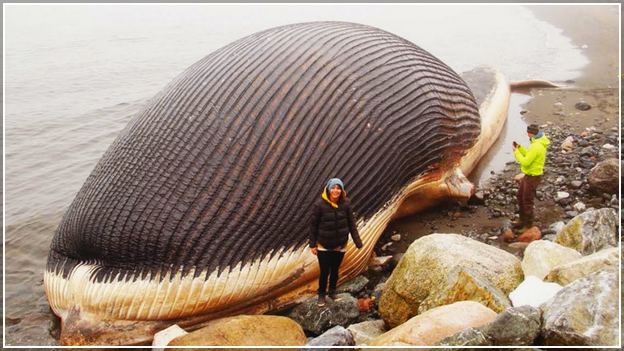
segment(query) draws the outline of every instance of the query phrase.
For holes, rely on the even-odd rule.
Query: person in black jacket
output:
[[[358,232],[349,200],[346,196],[343,182],[337,178],[332,178],[327,183],[319,199],[314,204],[310,227],[310,246],[312,254],[317,255],[320,268],[318,296],[318,306],[324,306],[326,302],[327,282],[329,276],[329,297],[336,302],[335,290],[339,276],[339,268],[345,253],[350,232],[357,249],[361,249],[363,245]]]

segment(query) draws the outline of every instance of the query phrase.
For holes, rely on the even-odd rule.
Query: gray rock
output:
[[[580,213],[584,211],[586,209],[586,205],[585,204],[581,202],[577,202],[572,206],[574,209],[576,211]]]
[[[618,312],[619,285],[618,280],[618,270],[614,268],[600,271],[576,280],[562,289],[550,300],[541,307],[543,314],[543,323],[541,335],[545,345],[570,346],[613,346],[617,345],[619,333]]]
[[[457,333],[451,336],[445,338],[436,343],[436,346],[491,346],[492,344],[488,339],[484,333],[478,329],[474,328],[468,328]]]
[[[392,256],[374,256],[369,262],[369,267],[381,267],[380,271],[382,271],[390,266],[392,260]]]
[[[570,197],[570,194],[566,192],[562,191],[558,191],[555,198],[556,201],[559,202],[562,200],[566,199]]]
[[[571,187],[576,189],[581,188],[582,184],[582,181],[576,180],[572,181],[571,180],[570,185]]]
[[[580,214],[576,211],[566,211],[565,213],[567,218],[573,218],[579,215]]]
[[[617,246],[617,238],[616,227],[618,222],[617,211],[610,208],[604,208],[599,210],[589,211],[589,210],[575,217],[566,224],[557,234],[555,242],[561,245],[572,248],[584,255],[588,255],[606,248]]]
[[[348,325],[352,322],[357,319],[360,314],[356,299],[352,296],[348,294],[338,294],[342,300],[335,302],[328,298],[326,306],[321,307],[317,306],[317,301],[316,297],[305,300],[303,303],[294,308],[288,316],[300,324],[304,330],[312,333],[316,335],[320,335],[324,331],[333,326],[340,325]]]
[[[549,227],[548,229],[554,233],[556,233],[560,231],[565,225],[566,224],[562,221],[557,221],[559,222],[552,223]]]
[[[579,153],[582,156],[590,156],[594,154],[595,152],[592,146],[586,146],[581,149]]]
[[[568,136],[561,144],[562,149],[565,151],[571,151],[574,147],[574,139],[572,136]]]
[[[620,163],[618,159],[613,158],[600,162],[591,169],[588,179],[588,182],[592,191],[600,193],[601,192],[609,194],[615,194],[618,192],[619,180],[619,171]]]
[[[355,342],[352,333],[348,330],[341,326],[335,326],[327,331],[321,335],[311,340],[306,346],[354,346]],[[323,350],[321,349],[315,348],[309,350]]]
[[[354,295],[358,293],[363,290],[369,281],[365,276],[359,275],[351,280],[346,282],[336,288],[337,293],[349,293]]]
[[[509,345],[523,346],[528,345],[532,345],[534,341],[538,336],[540,332],[541,320],[541,311],[537,308],[526,305],[525,306],[515,307],[507,309],[498,315],[494,321],[484,326],[479,328],[490,340],[492,345],[502,346]]]
[[[350,325],[347,329],[350,331],[353,336],[356,345],[364,345],[376,337],[386,332],[385,324],[383,320],[379,320],[367,321],[360,323]]]
[[[590,109],[591,109],[591,105],[584,101],[580,101],[575,104],[575,108],[582,111],[586,111]]]

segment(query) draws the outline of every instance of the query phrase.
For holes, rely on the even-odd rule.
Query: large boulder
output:
[[[307,340],[303,330],[296,322],[289,318],[281,316],[263,315],[238,315],[240,316],[229,317],[218,319],[210,322],[205,327],[180,337],[176,338],[170,342],[168,346],[290,346],[301,346],[305,345]]]
[[[588,181],[591,190],[600,193],[616,194],[618,192],[619,178],[619,171],[620,163],[618,159],[614,158],[611,158],[600,162],[593,167],[590,172],[588,177]]]
[[[322,307],[317,306],[317,301],[316,297],[308,299],[296,307],[289,313],[289,317],[299,323],[303,329],[316,335],[320,335],[326,330],[334,326],[339,325],[343,326],[348,325],[359,317],[360,313],[356,299],[348,294],[344,293],[336,295],[341,299],[335,302],[330,299],[327,300],[327,304]]]
[[[525,250],[523,259],[521,264],[525,277],[532,275],[542,279],[556,266],[574,261],[581,258],[582,256],[578,251],[546,240],[536,240],[538,241],[531,242]]]
[[[448,305],[435,308],[412,318],[406,322],[374,339],[369,342],[367,346],[430,346],[434,345],[446,337],[453,335],[465,329],[479,327],[492,321],[497,317],[495,312],[479,303],[472,301],[462,301]]]
[[[585,256],[609,247],[617,247],[616,232],[616,227],[618,222],[618,218],[616,210],[609,208],[604,208],[598,210],[588,211],[575,217],[566,224],[562,230],[558,232],[555,238],[555,242],[561,245],[575,249]]]
[[[487,280],[495,287],[501,290],[505,295],[512,291],[523,279],[523,275],[519,259],[513,255],[497,248],[457,234],[432,234],[421,238],[412,243],[392,273],[386,284],[380,299],[379,308],[380,314],[390,327],[399,325],[418,313],[419,306],[431,294],[443,290],[450,285],[448,278],[455,269],[470,269],[477,276]]]
[[[564,264],[558,266],[552,269],[545,279],[547,281],[554,282],[564,286],[575,280],[606,268],[611,267],[617,267],[619,260],[619,253],[617,248],[609,248],[581,258],[577,260]]]
[[[529,275],[516,289],[509,294],[509,297],[514,307],[524,306],[525,305],[537,307],[554,297],[563,287],[556,283],[544,282],[536,276]]]
[[[540,332],[541,320],[541,310],[527,305],[508,309],[498,315],[495,320],[488,324],[479,328],[488,339],[492,345],[503,346],[515,345],[516,346],[524,346],[533,345],[534,340],[537,338]]]
[[[611,268],[597,272],[576,280],[557,293],[553,298],[542,306],[543,316],[542,337],[545,345],[570,346],[590,346],[594,345],[607,346],[614,346],[618,344],[619,329],[618,320],[618,300],[619,296],[618,269]]]
[[[540,331],[541,319],[541,311],[537,308],[529,306],[522,306],[520,307],[510,308],[499,314],[492,322],[477,328],[469,328],[462,331],[449,337],[443,339],[436,345],[449,346],[510,346],[508,345],[522,346],[533,345],[534,340],[538,337]]]
[[[449,304],[459,301],[467,301],[467,300],[479,302],[498,313],[511,306],[511,303],[505,294],[488,280],[480,277],[478,273],[469,268],[461,267],[456,267],[449,275],[445,285],[441,285],[432,290],[430,294],[420,303],[418,310],[418,315],[432,308]]]
[[[374,320],[372,321],[367,321],[351,325],[347,328],[353,336],[356,345],[365,345],[371,340],[381,335],[387,331],[385,327],[385,322],[382,320]]]
[[[354,346],[355,342],[352,333],[348,330],[341,326],[335,326],[324,333],[308,342],[305,346]]]

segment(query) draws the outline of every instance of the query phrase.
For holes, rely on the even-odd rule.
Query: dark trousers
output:
[[[320,249],[317,253],[320,269],[318,294],[321,296],[325,296],[327,291],[327,281],[329,276],[329,291],[330,293],[335,291],[339,276],[339,268],[344,257],[345,252],[335,251],[321,251]]]
[[[520,218],[526,221],[532,221],[533,217],[534,200],[536,192],[538,186],[541,181],[542,176],[534,176],[526,175],[520,180],[517,196],[518,205],[519,205]]]

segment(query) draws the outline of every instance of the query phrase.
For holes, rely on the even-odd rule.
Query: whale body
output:
[[[159,93],[137,114],[103,155],[66,212],[54,236],[43,280],[51,309],[62,319],[61,344],[135,344],[148,342],[155,332],[175,323],[193,329],[214,318],[239,313],[259,313],[291,303],[317,289],[318,263],[307,247],[309,213],[328,178],[337,177],[344,179],[364,245],[359,251],[350,242],[341,270],[341,282],[365,270],[375,243],[391,219],[415,213],[446,198],[468,198],[473,187],[465,178],[498,136],[506,115],[510,86],[494,71],[481,72],[489,82],[477,100],[463,78],[437,58],[405,39],[371,26],[339,22],[315,22],[289,25],[258,32],[216,50],[185,70]]]

